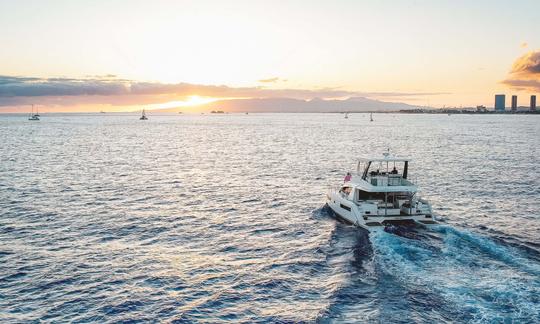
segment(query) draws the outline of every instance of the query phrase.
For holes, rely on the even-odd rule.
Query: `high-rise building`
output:
[[[530,104],[530,110],[532,111],[536,111],[536,95],[531,95]]]
[[[517,95],[512,95],[511,108],[511,109],[514,113],[517,109]]]
[[[505,109],[505,95],[503,94],[499,94],[495,95],[495,110],[498,111],[504,111]]]

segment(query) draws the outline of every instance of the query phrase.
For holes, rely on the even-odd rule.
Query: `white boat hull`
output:
[[[346,222],[359,227],[369,230],[380,228],[393,223],[408,222],[415,222],[424,225],[429,225],[436,224],[431,214],[421,212],[415,210],[410,214],[401,213],[392,215],[386,211],[374,208],[368,208],[368,204],[356,203],[343,197],[336,191],[330,191],[327,195],[327,204],[337,216]]]

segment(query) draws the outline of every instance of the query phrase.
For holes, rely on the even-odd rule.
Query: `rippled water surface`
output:
[[[540,316],[540,116],[410,115],[375,114],[371,124],[367,115],[309,114],[191,115],[150,116],[149,121],[139,121],[136,115],[50,115],[32,123],[22,116],[0,116],[0,321],[23,322],[32,320],[92,322],[146,320],[202,322],[452,322],[535,322]],[[423,197],[429,199],[441,224],[430,229],[393,227],[370,235],[335,220],[323,201],[328,187],[341,181],[346,171],[354,169],[356,157],[381,154],[388,146],[395,154],[413,157],[410,174],[421,185]]]

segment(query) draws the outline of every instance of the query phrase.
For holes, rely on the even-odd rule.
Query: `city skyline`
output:
[[[196,106],[226,99],[280,98],[311,100],[315,98],[344,99],[355,97],[433,107],[493,105],[493,95],[500,93],[518,96],[517,106],[528,106],[529,96],[540,92],[540,24],[536,18],[540,5],[537,1],[519,1],[515,3],[481,1],[472,4],[464,1],[369,2],[365,1],[315,2],[297,1],[286,4],[281,3],[232,1],[228,3],[176,1],[137,2],[119,1],[87,3],[75,1],[18,2],[0,2],[0,28],[11,31],[0,35],[4,50],[0,54],[0,112],[17,112],[31,104],[43,106],[45,111],[94,111],[98,110],[129,111],[141,105],[154,109],[185,107],[186,111],[197,111]]]

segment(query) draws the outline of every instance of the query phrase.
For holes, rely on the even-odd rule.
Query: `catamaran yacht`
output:
[[[331,190],[327,193],[327,204],[337,215],[348,223],[367,229],[380,228],[391,224],[407,222],[414,222],[426,225],[436,224],[432,214],[432,209],[429,202],[417,196],[417,186],[409,180],[409,163],[412,159],[393,157],[388,153],[384,153],[382,158],[370,158],[362,159],[358,162],[356,174],[347,174],[344,184]]]

